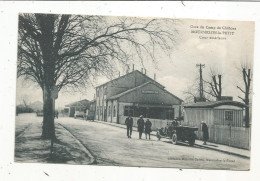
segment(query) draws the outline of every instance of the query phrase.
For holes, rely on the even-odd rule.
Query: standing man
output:
[[[149,139],[150,141],[150,136],[152,123],[148,120],[150,119],[147,119],[146,123],[145,121],[145,135],[147,140],[147,133],[149,135]]]
[[[129,113],[129,116],[126,118],[125,123],[127,127],[127,137],[130,138],[131,138],[133,123],[133,119]]]
[[[209,138],[208,128],[207,124],[203,121],[201,122],[202,126],[203,138],[204,143],[202,144],[206,145],[206,142]]]
[[[144,124],[143,115],[141,115],[137,122],[138,129],[139,135],[139,139],[141,139],[144,128]]]

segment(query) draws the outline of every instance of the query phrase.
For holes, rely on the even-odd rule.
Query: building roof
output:
[[[95,99],[90,101],[89,102],[89,103],[93,103],[97,101]]]
[[[116,99],[125,95],[129,93],[139,89],[145,86],[146,85],[150,84],[154,84],[155,86],[159,87],[158,85],[153,82],[147,82],[141,85],[128,90],[119,94],[112,96],[109,98],[107,99],[113,100],[111,99]],[[170,94],[174,97],[182,102],[183,100],[179,98],[173,94],[168,91],[164,89],[163,90]]]
[[[91,101],[89,101],[86,99],[82,100],[79,101],[75,102],[74,102],[70,104],[66,105],[66,107],[77,107],[75,106],[80,107],[88,107],[90,102]]]
[[[200,102],[189,104],[183,104],[184,108],[212,108],[223,105],[230,105],[239,107],[244,108],[242,107],[247,107],[246,105],[240,102],[227,100],[224,100],[220,101],[214,101]]]
[[[124,75],[109,81],[96,87],[97,88],[107,84],[113,81],[116,81],[132,74],[135,72],[139,72],[137,73],[141,74],[151,80],[151,82],[155,82],[164,88],[166,87],[164,86],[151,78],[145,74],[139,71],[140,70],[135,70],[133,71],[128,73]]]
[[[150,83],[151,82],[147,82],[139,86],[133,88],[126,91],[113,96],[112,96],[109,98],[107,99],[116,99],[122,96],[134,91]]]

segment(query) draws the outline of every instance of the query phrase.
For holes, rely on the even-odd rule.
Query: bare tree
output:
[[[67,88],[74,88],[86,86],[90,77],[97,74],[102,73],[110,76],[113,72],[114,65],[117,61],[122,65],[128,65],[131,56],[137,58],[142,62],[147,58],[156,63],[156,54],[159,50],[163,50],[169,56],[175,43],[175,21],[168,19],[156,20],[158,19],[142,19],[122,17],[117,18],[98,16],[55,15],[53,14],[19,14],[19,21],[18,60],[18,76],[36,83],[40,86],[43,92],[44,111],[42,137],[47,138],[55,137],[53,106],[53,100],[51,97],[51,89],[56,85],[59,90]]]
[[[253,75],[251,71],[251,66],[246,63],[245,64],[241,64],[240,72],[242,73],[243,82],[244,86],[243,87],[239,86],[236,87],[244,94],[244,97],[238,96],[238,98],[239,98],[245,103],[247,107],[245,109],[245,127],[249,127],[250,114],[249,110],[250,106],[250,90],[252,77]]]
[[[30,100],[30,99],[28,95],[21,95],[18,99],[19,101],[17,102],[21,103],[19,104],[25,108],[29,108],[29,105],[31,101]]]
[[[216,71],[212,68],[210,68],[210,81],[203,81],[206,82],[208,85],[208,89],[205,89],[204,92],[205,92],[211,96],[215,98],[219,101],[220,99],[221,101],[222,93],[222,75]]]
[[[197,77],[191,84],[190,82],[188,86],[187,84],[187,88],[183,91],[184,97],[184,102],[187,103],[191,103],[195,102],[195,97],[198,97],[199,93],[199,80]]]
[[[204,86],[203,91],[203,98],[200,98],[200,77],[197,76],[187,88],[183,93],[185,96],[185,102],[196,102],[197,100],[197,99],[201,101],[211,101],[217,99],[217,100],[221,100],[222,92],[222,75],[216,73],[217,71],[210,67],[209,80],[202,78],[202,79],[206,86]],[[217,79],[218,77],[218,81]]]

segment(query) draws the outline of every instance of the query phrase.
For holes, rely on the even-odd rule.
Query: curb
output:
[[[59,123],[56,124],[58,124],[66,130],[74,139],[81,148],[90,159],[90,165],[93,164],[97,163],[96,162],[96,159],[95,158],[83,143],[78,139],[77,139],[75,135],[69,131],[66,127]]]
[[[199,147],[208,149],[217,151],[222,152],[227,154],[236,156],[248,159],[250,159],[250,157],[245,155],[240,154],[228,151],[218,149],[205,146],[197,144],[193,144]]]
[[[31,125],[32,127],[32,123],[28,124],[18,135],[15,135],[15,139],[19,138],[20,136],[24,135],[27,130],[30,129]]]
[[[216,151],[224,153],[231,155],[232,155],[248,159],[250,159],[250,157],[245,155],[240,154],[228,151],[218,149],[205,146],[197,144],[193,144],[199,147],[207,149]],[[94,122],[100,123],[103,124],[109,125],[120,128],[125,129],[127,129],[121,126],[117,126],[116,124],[108,124],[108,123],[96,120]],[[152,133],[151,134],[151,135],[156,136],[156,134]],[[132,130],[135,131],[137,130]]]

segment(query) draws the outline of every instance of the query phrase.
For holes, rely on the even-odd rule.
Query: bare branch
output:
[[[238,86],[237,87],[241,92],[245,93],[245,91],[241,88]]]

